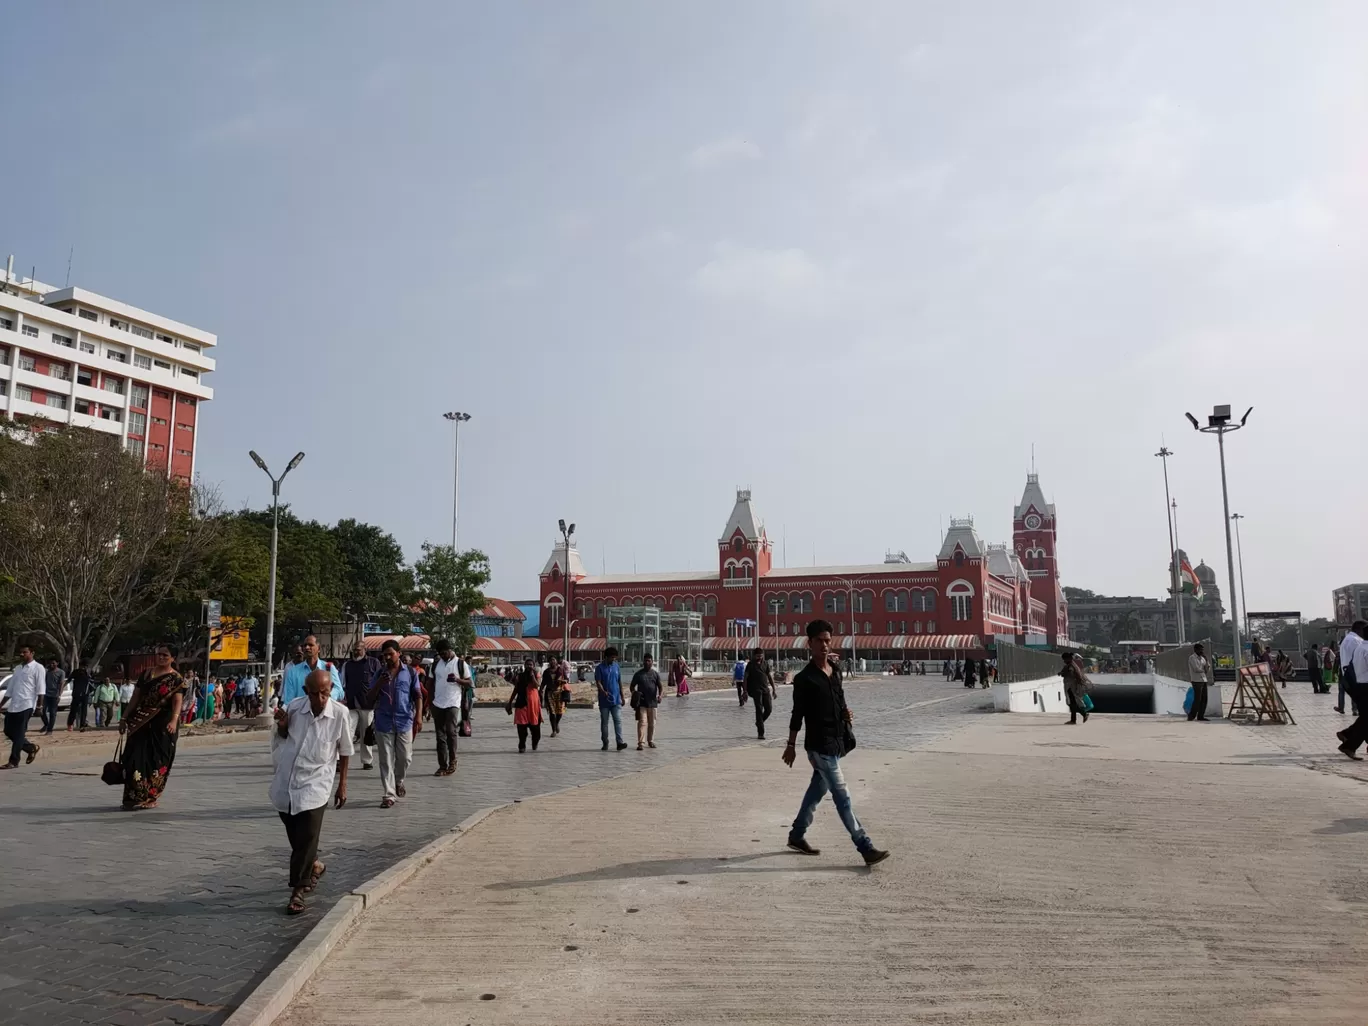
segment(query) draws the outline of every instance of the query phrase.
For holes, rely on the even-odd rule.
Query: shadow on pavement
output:
[[[1368,819],[1340,819],[1329,825],[1312,831],[1315,835],[1339,835],[1355,833],[1368,833]]]
[[[632,879],[667,876],[709,875],[721,873],[867,872],[869,868],[859,863],[836,866],[826,865],[803,865],[810,857],[795,854],[785,849],[748,855],[727,857],[649,860],[623,863],[585,872],[535,880],[510,881],[486,885],[488,890],[514,890],[583,882]],[[739,864],[791,854],[796,863],[779,866],[744,866]]]

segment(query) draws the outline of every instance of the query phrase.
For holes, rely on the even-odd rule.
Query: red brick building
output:
[[[775,567],[771,542],[752,505],[750,491],[740,491],[718,542],[716,569],[694,572],[618,575],[587,575],[575,545],[556,544],[540,575],[541,636],[553,650],[567,627],[573,651],[598,651],[606,642],[609,607],[654,605],[662,609],[698,612],[703,618],[705,652],[726,653],[743,646],[795,652],[805,647],[805,623],[820,615],[834,624],[840,649],[874,659],[936,659],[984,652],[996,635],[1051,644],[1068,636],[1068,610],[1057,575],[1055,507],[1047,502],[1033,473],[1015,510],[1013,545],[983,543],[971,518],[953,519],[934,560],[916,564],[899,555],[875,564],[817,567]]]

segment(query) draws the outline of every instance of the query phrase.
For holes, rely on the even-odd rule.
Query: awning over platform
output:
[[[858,652],[904,651],[908,652],[943,651],[952,652],[983,651],[982,639],[974,635],[925,635],[845,635],[833,637],[833,647],[845,651],[854,649]],[[710,637],[703,640],[704,652],[751,651],[758,647],[766,651],[794,652],[807,650],[807,640],[804,635],[783,637]]]

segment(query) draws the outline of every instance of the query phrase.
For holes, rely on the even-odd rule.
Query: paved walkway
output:
[[[909,748],[890,726],[916,723],[939,707],[921,705],[873,725],[847,764],[859,814],[875,839],[896,854],[871,872],[860,864],[828,803],[808,836],[824,852],[809,860],[782,847],[807,774],[781,766],[777,744],[715,752],[638,775],[520,804],[491,817],[363,919],[282,1019],[285,1026],[674,1024],[923,1023],[1226,1026],[1354,1024],[1366,1021],[1360,968],[1368,951],[1368,792],[1361,780],[1307,770],[1307,755],[1284,752],[1272,729],[1143,717],[1103,717],[1073,728],[1047,716],[970,716]]]
[[[132,814],[119,811],[119,792],[100,783],[98,773],[107,751],[49,753],[0,779],[0,961],[0,1023],[45,1026],[108,1023],[142,1026],[220,1022],[289,951],[337,897],[484,807],[743,744],[753,738],[753,716],[724,691],[668,700],[660,720],[661,748],[646,752],[599,752],[597,711],[572,710],[561,739],[544,741],[541,752],[519,756],[511,720],[500,710],[478,710],[475,738],[462,741],[459,773],[448,780],[434,780],[435,759],[431,730],[421,733],[407,800],[394,810],[380,810],[377,774],[362,774],[355,759],[348,807],[325,817],[322,856],[331,866],[309,917],[285,918],[287,849],[282,826],[265,798],[270,771],[266,734],[182,747],[159,810]],[[936,680],[852,686],[852,701],[870,723],[869,742],[908,728],[900,709],[922,702],[909,743],[929,741],[987,699]],[[791,702],[782,690],[770,730],[780,733]]]

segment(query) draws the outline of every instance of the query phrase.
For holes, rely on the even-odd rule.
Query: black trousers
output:
[[[553,731],[558,731],[559,725],[562,718],[562,714],[558,714],[548,709],[548,718]]]
[[[323,818],[327,803],[317,808],[293,814],[282,812],[278,814],[284,824],[291,847],[290,872],[290,887],[294,889],[309,886],[312,875],[312,866],[316,859]]]
[[[457,743],[460,718],[459,706],[444,708],[432,707],[432,718],[435,730],[437,756],[440,769],[446,770],[454,767],[456,763]]]
[[[1354,751],[1368,739],[1368,684],[1361,683],[1345,684],[1345,689],[1353,701],[1358,711],[1358,716],[1343,734],[1344,745]]]
[[[519,740],[519,751],[525,750],[528,737],[530,732],[533,750],[536,751],[540,740],[541,729],[539,724],[526,725],[522,724],[518,724],[517,729]]]
[[[762,688],[757,692],[749,692],[754,704],[757,733],[759,738],[765,738],[765,722],[770,716],[772,712],[772,705],[770,693],[767,688]]]
[[[79,717],[79,725],[81,729],[87,728],[88,708],[89,693],[74,690],[67,718],[67,727],[73,727]]]
[[[1209,683],[1201,682],[1190,682],[1194,695],[1193,704],[1188,716],[1189,721],[1206,717],[1207,704],[1209,695]]]
[[[1080,699],[1076,701],[1074,696],[1067,686],[1064,688],[1067,705],[1071,715],[1070,723],[1075,723],[1077,719],[1078,714],[1082,713],[1086,719],[1087,713]]]
[[[50,696],[44,696],[41,717],[43,733],[52,733],[55,728],[60,697],[56,695]]]

